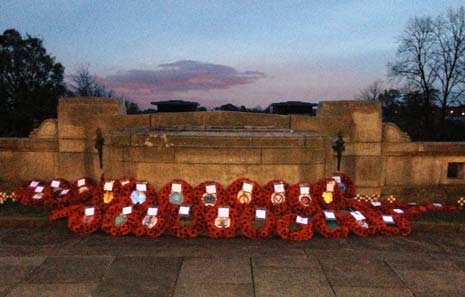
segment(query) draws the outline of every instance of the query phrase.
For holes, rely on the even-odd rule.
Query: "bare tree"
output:
[[[434,57],[437,64],[437,72],[438,88],[440,92],[438,99],[441,110],[441,132],[444,136],[445,128],[445,121],[447,114],[447,107],[461,101],[465,92],[465,86],[462,84],[465,80],[465,69],[461,67],[465,60],[465,9],[462,7],[455,11],[449,10],[447,16],[439,16],[435,22],[434,31],[436,46]]]
[[[422,120],[426,133],[432,133],[431,108],[433,100],[434,86],[436,80],[437,64],[434,57],[435,49],[434,20],[430,17],[415,17],[409,21],[407,27],[399,39],[399,44],[397,52],[397,60],[390,65],[391,74],[405,80],[411,88],[424,94],[423,99],[423,107]]]
[[[440,124],[441,136],[445,136],[445,126],[448,107],[463,100],[465,92],[465,9],[462,7],[456,10],[449,10],[448,15],[441,15],[434,19],[430,17],[417,17],[410,20],[406,29],[400,37],[396,61],[390,64],[391,74],[407,82],[414,92],[422,92],[423,120],[427,131],[431,133],[432,127],[431,108],[433,104],[437,102],[441,110]]]
[[[105,86],[98,83],[96,77],[90,73],[88,66],[80,66],[72,76],[71,74],[72,82],[70,88],[71,93],[75,96],[92,97],[106,97],[111,98],[115,96],[112,90],[107,90]]]
[[[379,96],[382,94],[384,89],[382,80],[376,80],[364,89],[360,91],[359,95],[356,96],[356,99],[364,101],[377,101],[379,100]]]

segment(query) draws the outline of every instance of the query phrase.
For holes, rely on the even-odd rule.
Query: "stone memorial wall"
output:
[[[150,181],[157,187],[174,178],[183,178],[194,185],[206,180],[215,180],[226,185],[238,177],[246,176],[263,183],[278,177],[292,183],[302,180],[314,182],[322,177],[331,175],[335,168],[336,159],[331,147],[339,131],[343,132],[346,145],[342,161],[342,170],[353,177],[360,193],[368,194],[379,193],[423,193],[427,196],[440,189],[465,189],[463,172],[456,177],[448,177],[448,163],[465,163],[465,142],[445,143],[424,143],[414,142],[394,124],[383,124],[381,118],[381,107],[379,103],[354,101],[321,101],[316,116],[295,115],[291,116],[220,111],[126,115],[123,103],[115,99],[89,98],[62,98],[59,102],[57,119],[46,120],[27,138],[0,138],[0,185],[16,185],[22,181],[30,179],[49,179],[60,177],[72,180],[82,176],[87,176],[97,179],[104,173],[107,178],[129,176]],[[97,127],[102,129],[105,140],[103,151],[103,169],[99,168],[98,154],[94,146]]]

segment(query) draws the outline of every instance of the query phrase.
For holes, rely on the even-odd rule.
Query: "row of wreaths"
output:
[[[277,233],[282,239],[295,240],[307,240],[312,238],[315,230],[325,238],[346,237],[351,232],[362,237],[377,235],[392,235],[407,236],[411,231],[409,220],[417,219],[424,211],[454,211],[459,209],[453,206],[431,204],[423,205],[411,204],[401,201],[385,201],[374,203],[354,200],[355,188],[350,176],[338,171],[333,178],[322,178],[316,183],[302,182],[292,185],[280,180],[273,180],[262,186],[255,182],[246,178],[239,178],[225,188],[219,183],[212,181],[203,182],[194,188],[184,180],[174,180],[162,186],[157,193],[150,183],[129,178],[124,178],[108,181],[103,178],[96,184],[89,178],[81,178],[73,182],[57,178],[50,182],[30,181],[17,188],[14,193],[15,199],[25,206],[42,206],[52,208],[49,219],[54,220],[67,217],[70,230],[81,235],[90,234],[100,229],[113,236],[122,236],[132,233],[138,236],[158,237],[163,234],[168,234],[182,238],[192,238],[204,234],[213,238],[231,238],[241,234],[246,237],[256,239],[270,237]]]

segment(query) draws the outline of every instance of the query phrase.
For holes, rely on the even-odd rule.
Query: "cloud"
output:
[[[124,91],[124,93],[130,92],[134,95],[141,94],[148,95],[147,93],[153,94],[155,97],[162,96],[169,96],[179,92],[185,93],[191,91],[221,89],[227,89],[235,86],[253,83],[257,80],[266,77],[264,73],[256,71],[248,71],[240,72],[230,66],[187,60],[184,60],[175,62],[159,65],[157,70],[144,70],[136,69],[123,72],[108,76],[104,79],[107,85],[116,90]]]

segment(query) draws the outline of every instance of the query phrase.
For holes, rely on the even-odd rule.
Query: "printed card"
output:
[[[182,192],[182,184],[178,183],[172,183],[171,188],[171,192],[175,192],[180,193]]]
[[[299,216],[296,217],[296,222],[300,224],[304,224],[307,225],[308,223],[308,218]]]
[[[183,206],[180,206],[179,210],[179,214],[182,216],[188,216],[190,211],[190,206],[185,205],[181,205]]]
[[[44,191],[44,186],[37,186],[34,191],[34,192],[38,193],[42,193],[43,189]]]
[[[358,221],[360,221],[366,219],[359,211],[354,211],[349,213]]]
[[[85,183],[85,179],[79,179],[77,182],[77,186],[80,187],[84,186],[86,182]]]
[[[324,210],[324,213],[326,220],[334,220],[332,221],[336,220],[336,217],[333,211],[330,211]]]
[[[327,182],[326,188],[326,192],[334,192],[335,183],[333,182],[329,182],[328,184]]]
[[[401,214],[405,213],[404,212],[402,209],[396,208],[392,210],[395,212]]]
[[[54,180],[51,182],[51,187],[55,188],[59,188],[60,186],[60,181]]]
[[[255,212],[255,217],[258,219],[266,219],[266,210],[261,208],[257,208]]]
[[[93,207],[89,207],[85,209],[85,216],[93,216],[95,212],[95,208]]]
[[[309,195],[309,187],[307,186],[300,186],[300,194],[303,195]]]
[[[219,207],[218,210],[218,217],[223,217],[228,218],[229,216],[229,207]]]
[[[149,207],[147,211],[147,215],[152,216],[157,216],[158,212],[158,207]]]
[[[143,183],[140,183],[136,184],[136,189],[137,191],[146,192],[147,190],[147,184]]]
[[[274,192],[279,193],[283,193],[285,192],[284,185],[285,184],[280,183],[278,184],[274,184]]]
[[[253,190],[253,185],[252,183],[244,182],[242,188],[243,191],[251,193]]]
[[[378,207],[381,206],[381,202],[375,201],[373,201],[371,202],[372,206]]]
[[[122,213],[125,215],[133,213],[132,212],[132,206],[126,206],[128,207],[124,207],[122,210]]]
[[[111,191],[113,190],[113,186],[114,182],[112,181],[110,182],[105,182],[104,185],[104,191]]]
[[[31,181],[29,185],[29,187],[37,187],[38,184],[39,186],[39,182],[37,181]]]
[[[206,192],[209,194],[216,194],[216,185],[207,185],[206,188]]]
[[[383,222],[387,224],[395,224],[393,217],[390,215],[382,215]]]
[[[341,182],[341,177],[339,176],[334,176],[332,177],[339,185]]]

